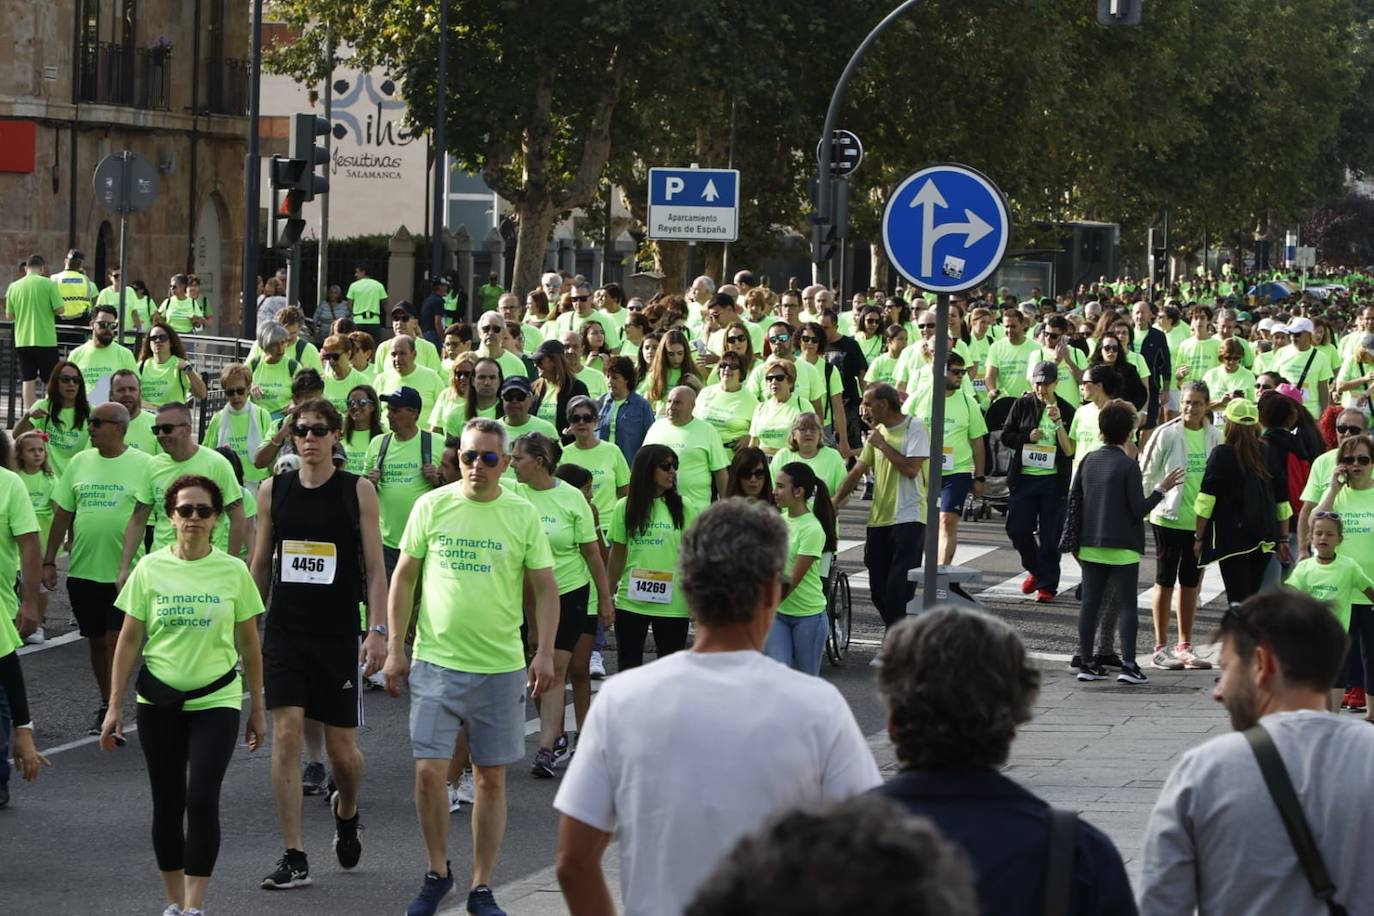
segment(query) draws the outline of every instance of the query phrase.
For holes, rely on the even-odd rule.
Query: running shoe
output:
[[[1176,655],[1173,647],[1157,645],[1150,661],[1150,666],[1155,669],[1176,671],[1185,669],[1185,663]]]
[[[1099,664],[1081,666],[1076,676],[1078,681],[1084,682],[1088,682],[1106,679],[1108,676],[1106,669]]]
[[[43,645],[46,641],[46,636],[44,627],[40,625],[36,628],[34,632],[24,639],[24,644],[29,645]]]
[[[462,800],[457,787],[451,783],[446,783],[450,814],[461,809]]]
[[[326,780],[326,771],[322,762],[309,762],[304,766],[302,778],[302,787],[304,796],[313,796],[321,794]]]
[[[575,749],[569,739],[568,735],[565,731],[559,735],[555,742],[552,750],[555,768],[562,768],[567,766],[570,762],[574,753]]]
[[[276,869],[262,880],[261,885],[262,889],[287,889],[312,885],[306,854],[302,851],[288,849],[278,861]]]
[[[539,747],[531,767],[531,775],[537,778],[550,778],[554,777],[555,758],[551,749]]]
[[[88,730],[88,736],[96,736],[100,735],[103,727],[103,723],[108,711],[108,706],[102,706],[96,711],[93,723]]]
[[[183,916],[205,916],[205,912],[204,909],[198,908],[191,908],[181,911]]]
[[[591,656],[589,668],[590,672],[590,677],[595,680],[605,679],[606,673],[602,652],[594,651]]]
[[[1214,667],[1211,663],[1195,654],[1190,643],[1180,643],[1175,650],[1176,657],[1183,662],[1185,668],[1192,670],[1208,670]]]
[[[1055,593],[1046,588],[1038,588],[1036,594],[1035,602],[1042,604],[1052,603],[1055,599]]]
[[[1095,656],[1095,660],[1098,665],[1109,668],[1118,669],[1123,667],[1122,660],[1118,654],[1113,653],[1101,654]]]
[[[1148,679],[1137,664],[1133,662],[1123,664],[1116,680],[1120,683],[1137,685],[1146,683]]]
[[[1343,693],[1342,700],[1340,704],[1340,709],[1345,710],[1349,709],[1351,704],[1351,693],[1353,688],[1346,688]]]
[[[1034,574],[1028,574],[1023,581],[1020,588],[1022,594],[1028,595],[1035,591],[1037,587],[1037,581]]]
[[[432,870],[425,874],[422,887],[409,903],[406,910],[406,916],[434,916],[442,900],[453,888],[454,882],[450,867],[446,864],[447,874],[442,876]]]
[[[1366,691],[1361,687],[1352,687],[1350,691],[1350,702],[1349,709],[1353,712],[1365,712],[1367,708],[1367,700]]]
[[[370,675],[367,675],[363,680],[363,686],[365,690],[372,691],[379,691],[385,689],[385,680],[380,670]]]
[[[162,915],[163,916],[185,916],[179,905],[172,903],[167,906]]]
[[[506,916],[506,912],[496,903],[493,893],[490,887],[486,885],[478,885],[469,892],[467,907],[467,912],[476,916]]]
[[[456,791],[457,796],[460,801],[466,804],[471,805],[475,803],[475,786],[473,776],[471,770],[464,770],[460,777]]]
[[[335,782],[331,775],[326,781],[325,785],[320,793],[327,806],[332,807],[336,796],[338,792]]]
[[[1071,672],[1078,672],[1082,667],[1082,660],[1080,655],[1073,655],[1070,661],[1068,667]]]
[[[347,870],[355,867],[360,859],[362,848],[358,835],[360,828],[358,811],[349,819],[341,818],[337,813],[337,801],[331,806],[336,828],[333,847],[340,865]]]

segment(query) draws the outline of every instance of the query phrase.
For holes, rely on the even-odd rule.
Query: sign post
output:
[[[937,602],[938,563],[939,495],[943,470],[945,399],[941,395],[949,346],[948,331],[949,294],[972,289],[994,274],[1004,257],[1010,240],[1009,211],[1003,194],[988,178],[966,165],[947,163],[928,166],[906,177],[891,194],[882,219],[882,238],[887,257],[900,274],[920,289],[937,293],[936,326],[930,430],[930,450],[923,591],[923,607],[929,609]]]
[[[94,191],[97,201],[107,209],[117,213],[120,218],[120,236],[119,267],[120,281],[118,326],[116,340],[123,342],[126,312],[128,215],[146,210],[156,197],[160,183],[156,169],[146,160],[129,150],[105,156],[97,166],[93,178]]]

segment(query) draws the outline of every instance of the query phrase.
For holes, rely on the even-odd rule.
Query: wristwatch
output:
[[[384,624],[379,624],[369,627],[368,633],[376,633],[385,637],[388,635],[388,627]]]
[[[985,475],[978,475],[974,477],[974,482],[985,482],[986,478]]]

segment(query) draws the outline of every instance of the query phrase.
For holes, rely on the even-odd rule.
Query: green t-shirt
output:
[[[420,417],[422,421],[428,416],[445,384],[437,372],[417,364],[408,375],[402,375],[391,366],[377,375],[373,385],[379,396],[393,393],[402,387],[411,387],[419,393],[421,400]],[[385,404],[378,409],[385,409]]]
[[[899,358],[883,352],[874,356],[869,362],[869,367],[865,376],[865,381],[871,384],[878,383],[888,383],[895,384],[895,373]]]
[[[1374,365],[1359,362],[1352,353],[1341,365],[1335,379],[1337,385],[1360,379],[1374,371]],[[1363,410],[1367,416],[1370,412],[1369,402],[1370,398],[1368,383],[1361,383],[1340,394],[1342,407]]]
[[[961,389],[955,391],[944,399],[943,433],[941,465],[943,474],[972,473],[974,469],[973,440],[987,435],[988,429],[982,414],[973,396]],[[927,429],[932,429],[933,397],[929,394],[915,401],[914,408]]]
[[[996,385],[1000,397],[1017,397],[1031,388],[1027,375],[1034,366],[1031,362],[1032,355],[1039,351],[1039,345],[1027,335],[1020,345],[1013,345],[1008,337],[995,340],[988,350],[986,358],[986,367],[996,367],[998,371]]]
[[[793,583],[792,588],[777,609],[777,613],[796,617],[813,616],[824,612],[826,602],[820,576],[821,560],[824,551],[825,537],[823,527],[812,513],[808,512],[800,516],[782,515],[788,527],[788,557],[785,567],[786,575],[790,576],[798,556],[806,556],[815,558],[799,583]]]
[[[577,465],[586,469],[592,476],[592,501],[596,508],[603,531],[608,526],[616,502],[619,498],[617,490],[628,485],[630,477],[629,465],[622,451],[609,441],[598,441],[594,448],[584,449],[573,443],[564,448],[561,462]]]
[[[911,522],[920,522],[925,516],[923,504],[927,471],[925,467],[913,477],[909,478],[871,444],[866,442],[858,460],[874,471],[874,490],[867,527],[882,527]],[[924,424],[917,418],[908,417],[895,427],[877,426],[886,441],[899,455],[910,457],[930,455],[930,440]]]
[[[445,369],[437,347],[423,336],[411,339],[415,354],[415,366],[429,369],[441,375],[442,379],[448,379],[449,375]],[[374,356],[374,363],[395,371],[391,358],[391,351],[395,338],[390,338],[379,345]],[[307,363],[303,360],[303,365]]]
[[[1296,386],[1299,380],[1303,379],[1304,405],[1314,417],[1319,418],[1322,410],[1318,394],[1318,384],[1333,379],[1334,373],[1325,354],[1312,346],[1305,351],[1299,351],[1294,345],[1290,345],[1272,354],[1267,366]]]
[[[554,572],[560,596],[590,583],[591,575],[580,547],[587,543],[598,543],[599,539],[591,507],[579,489],[564,481],[555,479],[555,486],[547,490],[536,490],[523,484],[517,485],[516,492],[530,502],[538,513],[552,553]]]
[[[535,409],[535,416],[552,424],[556,422],[557,414],[557,403],[559,395],[559,387],[546,384],[543,395]]]
[[[626,499],[618,500],[612,514],[609,539],[613,544],[624,544],[626,549],[625,565],[620,583],[610,583],[616,590],[615,608],[651,616],[684,618],[688,616],[688,608],[680,587],[679,550],[682,536],[695,516],[697,509],[690,501],[683,500],[684,522],[681,530],[674,528],[672,515],[661,497],[654,500],[647,528],[643,532],[631,535],[626,526]]]
[[[1288,587],[1305,593],[1319,601],[1327,602],[1345,630],[1350,629],[1351,605],[1370,603],[1366,591],[1374,587],[1374,581],[1360,564],[1350,557],[1337,555],[1328,564],[1323,564],[1315,557],[1310,557],[1297,564],[1284,584]]]
[[[553,424],[533,415],[527,417],[526,423],[518,427],[511,424],[508,417],[503,417],[499,420],[507,430],[508,436],[508,448],[512,455],[515,440],[519,437],[531,433],[538,433],[552,439],[556,442],[561,441],[557,431]],[[513,488],[517,486],[518,480],[512,461],[507,467],[502,476],[503,484]]]
[[[152,412],[140,409],[134,413],[125,434],[125,443],[131,447],[151,456],[161,453],[162,449],[152,429],[156,415]]]
[[[1345,485],[1335,497],[1333,508],[1341,517],[1344,529],[1343,541],[1337,549],[1338,555],[1354,559],[1363,569],[1374,569],[1374,486],[1361,491]]]
[[[428,418],[428,428],[442,432],[446,435],[459,435],[466,420],[466,398],[458,395],[450,385],[442,389],[437,396]]]
[[[76,428],[75,408],[63,408],[58,413],[58,422],[54,422],[52,415],[31,421],[33,428],[48,435],[47,448],[50,466],[55,476],[60,476],[74,455],[90,446],[89,431],[86,425]],[[50,411],[51,407],[46,397],[35,402],[34,407]]]
[[[1203,340],[1190,336],[1179,345],[1177,353],[1177,361],[1174,365],[1175,374],[1182,365],[1190,366],[1190,370],[1184,381],[1204,379],[1207,373],[1220,365],[1219,352],[1221,341],[1216,336]]]
[[[367,454],[372,438],[371,431],[367,429],[358,429],[346,438],[340,437],[347,460],[345,470],[359,476],[365,475],[367,471]]]
[[[229,509],[240,502],[240,485],[228,460],[210,448],[197,446],[196,452],[184,462],[178,462],[170,454],[162,453],[152,457],[146,466],[146,473],[139,482],[137,497],[138,502],[151,507],[150,518],[155,519],[154,550],[165,547],[175,540],[174,530],[163,506],[164,496],[170,485],[182,476],[193,475],[204,476],[216,483],[223,495],[226,516]]]
[[[211,417],[201,444],[210,448],[218,448],[222,440],[238,455],[243,468],[245,482],[261,481],[271,475],[271,468],[258,468],[253,463],[253,455],[257,447],[249,449],[250,425],[256,421],[257,433],[255,439],[258,448],[271,438],[279,424],[275,422],[265,408],[249,402],[242,412],[235,414],[227,407],[217,412]]]
[[[229,550],[230,531],[231,525],[227,515],[221,515],[212,535],[212,543],[215,548],[227,554]],[[242,500],[243,513],[246,521],[255,518],[257,514],[256,486],[243,485],[239,490]],[[240,558],[246,562],[249,544],[245,540],[240,549]]]
[[[1069,437],[1075,444],[1075,451],[1073,457],[1073,467],[1075,472],[1086,456],[1104,445],[1098,425],[1099,407],[1090,401],[1077,406],[1069,431]]]
[[[131,573],[114,605],[146,626],[147,636],[142,655],[151,673],[172,688],[191,691],[217,679],[235,666],[239,657],[235,636],[235,625],[263,613],[263,602],[246,564],[216,549],[197,561],[178,559],[169,547],[150,553]],[[214,708],[241,709],[242,677],[235,677],[231,683],[210,695],[186,701],[182,709],[188,712]],[[139,703],[148,702],[140,695]]]
[[[324,396],[329,401],[340,411],[341,415],[346,415],[348,394],[353,388],[370,384],[370,378],[350,366],[348,374],[342,379],[337,379],[329,370],[321,373],[325,383]]]
[[[291,385],[293,377],[293,367],[297,371],[303,367],[288,356],[284,356],[274,364],[263,358],[249,361],[248,365],[252,375],[253,385],[263,390],[262,397],[253,397],[253,403],[269,411],[275,420],[283,416],[284,409],[291,401]]]
[[[1080,562],[1089,562],[1104,565],[1122,566],[1140,563],[1141,554],[1133,550],[1126,548],[1081,547],[1078,554]]]
[[[748,435],[752,419],[759,405],[758,401],[748,389],[742,386],[734,392],[726,391],[719,383],[705,387],[698,395],[694,410],[694,417],[705,421],[715,428],[723,443],[729,443]]]
[[[799,415],[810,410],[810,405],[803,403],[795,394],[782,403],[770,395],[763,402],[759,403],[751,418],[749,431],[750,437],[758,439],[760,448],[770,455],[786,447],[792,425]]]
[[[20,571],[20,555],[17,537],[41,531],[27,490],[17,474],[7,468],[0,467],[0,582],[8,583],[7,587],[0,588],[0,658],[17,649],[23,644],[14,623],[19,607],[18,596],[13,586]],[[40,536],[39,550],[43,549]]]
[[[33,511],[39,526],[41,552],[46,545],[54,515],[50,499],[58,477],[40,472],[31,474],[20,470],[18,474],[23,484]]]
[[[712,475],[716,471],[728,468],[731,459],[714,428],[703,420],[693,419],[679,428],[666,418],[655,421],[646,435],[643,444],[661,444],[673,449],[679,460],[677,488],[684,501],[693,505],[697,512],[704,508],[711,502]]]
[[[1207,385],[1211,399],[1216,400],[1235,391],[1240,391],[1245,399],[1253,401],[1255,397],[1255,374],[1248,369],[1239,366],[1234,373],[1227,373],[1224,363],[1208,371],[1202,379]]]
[[[1199,493],[1206,466],[1208,455],[1206,440],[1206,429],[1191,430],[1184,427],[1187,456],[1186,472],[1182,485],[1182,492],[1177,519],[1168,519],[1156,512],[1151,515],[1151,522],[1162,527],[1190,531],[1194,531],[1196,527],[1195,503]]]
[[[142,399],[145,403],[159,406],[171,402],[186,403],[190,396],[189,383],[179,369],[181,359],[173,355],[161,364],[152,356],[141,362],[139,369]]]
[[[1076,408],[1081,402],[1079,384],[1071,372],[1070,363],[1080,371],[1087,369],[1087,357],[1080,351],[1070,346],[1067,350],[1068,355],[1065,361],[1057,363],[1057,395]],[[1038,348],[1032,352],[1028,369],[1022,375],[1028,391],[1030,387],[1030,374],[1034,369],[1035,365],[1042,361],[1055,362],[1054,351]],[[999,373],[999,388],[1001,377]]]
[[[370,277],[363,277],[350,284],[345,297],[350,302],[353,319],[356,323],[363,325],[376,325],[381,323],[381,303],[387,296],[387,291],[381,283]]]
[[[56,285],[51,279],[40,274],[30,274],[9,284],[5,295],[7,311],[14,320],[14,346],[19,347],[57,347],[57,341],[55,316],[62,310],[63,304]]]
[[[442,457],[443,438],[418,430],[410,439],[404,441],[394,435],[378,436],[369,443],[364,463],[364,475],[377,467],[382,443],[389,442],[382,468],[382,475],[378,489],[381,534],[384,546],[395,548],[400,547],[408,516],[417,499],[430,491],[433,487],[421,472],[423,461],[422,439],[426,436],[431,436],[431,462],[437,465]]]
[[[1337,449],[1330,449],[1317,457],[1312,463],[1306,483],[1300,497],[1303,503],[1320,504],[1329,488],[1336,466]]]
[[[775,482],[779,473],[787,464],[797,462],[805,464],[811,468],[818,478],[826,484],[829,493],[832,498],[847,475],[847,469],[837,449],[822,445],[813,457],[805,458],[800,453],[788,448],[782,449],[773,456],[770,463],[771,477]]]
[[[119,571],[124,534],[137,503],[139,482],[147,475],[151,457],[133,448],[127,448],[119,457],[105,459],[94,448],[84,451],[75,457],[53,487],[52,500],[63,509],[73,514],[73,538],[69,571],[71,577],[105,583],[115,583]]]
[[[1025,444],[1022,451],[1021,474],[1031,476],[1049,476],[1057,473],[1056,461],[1059,453],[1058,436],[1054,423],[1050,418],[1048,410],[1042,410],[1038,428],[1041,434],[1038,442]],[[1028,450],[1040,450],[1046,450],[1047,454],[1042,452],[1044,464],[1036,463],[1027,460]],[[1032,453],[1031,458],[1040,457]]]
[[[110,400],[110,388],[108,380],[115,371],[122,369],[137,371],[137,362],[134,355],[128,348],[113,342],[105,347],[97,347],[93,341],[89,341],[74,349],[67,358],[81,369],[86,388],[88,401],[93,407]]]
[[[580,371],[576,373],[576,378],[582,381],[586,386],[591,398],[596,399],[606,394],[609,389],[604,370],[592,365],[584,365]]]
[[[506,292],[500,285],[487,283],[481,286],[477,292],[482,302],[483,311],[489,311],[496,310],[501,296]]]
[[[459,484],[430,491],[415,502],[400,545],[405,554],[423,561],[423,586],[414,647],[414,659],[454,670],[477,674],[507,673],[524,669],[525,659],[520,635],[525,570],[552,569],[553,556],[537,510],[527,500],[504,487],[493,501],[479,502],[465,496]]]

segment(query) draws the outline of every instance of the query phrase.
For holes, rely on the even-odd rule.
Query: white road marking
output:
[[[975,545],[961,545],[956,546],[954,565],[970,566],[978,559],[999,549],[997,546]],[[868,589],[869,585],[867,569],[861,569],[849,574],[850,587]],[[842,540],[841,545],[845,544]]]
[[[74,642],[82,638],[79,632],[75,630],[60,636],[48,638],[43,644],[22,646],[18,651],[20,656],[31,654]]]

